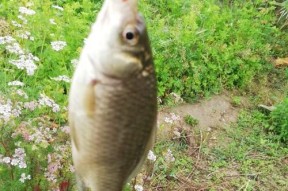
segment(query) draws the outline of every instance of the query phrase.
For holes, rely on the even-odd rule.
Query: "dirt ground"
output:
[[[165,108],[161,110],[158,117],[161,124],[164,122],[164,118],[170,113],[174,113],[182,117],[187,116],[185,115],[190,115],[199,121],[198,127],[204,130],[208,130],[226,125],[236,121],[238,116],[239,109],[231,104],[231,98],[224,94],[222,95],[217,95],[207,100],[204,100],[198,103],[192,104],[185,104],[170,108]]]
[[[163,140],[175,137],[175,131],[181,131],[180,128],[190,132],[197,129],[204,133],[206,132],[210,134],[210,139],[215,140],[217,131],[226,126],[232,123],[237,121],[238,115],[240,108],[233,106],[232,101],[228,94],[222,94],[220,95],[216,95],[207,100],[203,100],[200,102],[192,104],[181,104],[177,106],[173,107],[161,108],[158,115],[158,130],[157,134],[158,140]],[[178,127],[174,125],[167,125],[167,122],[165,122],[165,119],[170,117],[172,113],[180,117],[180,121],[178,123]],[[184,117],[188,115],[191,116],[199,122],[191,130],[191,126],[187,125],[184,121]],[[166,128],[161,128],[162,124]]]

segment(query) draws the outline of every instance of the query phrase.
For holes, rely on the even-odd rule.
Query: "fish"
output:
[[[149,151],[152,147],[156,138],[157,106],[157,83],[153,57],[144,17],[138,12],[138,0],[105,0],[81,52],[79,62],[73,74],[69,95],[68,116],[72,149],[72,158],[79,190],[91,189],[93,191],[122,191],[126,184],[140,171]]]

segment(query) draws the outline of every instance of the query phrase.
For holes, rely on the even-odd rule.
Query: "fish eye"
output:
[[[139,39],[139,34],[138,30],[134,27],[130,25],[128,25],[124,30],[122,35],[124,39],[124,41],[130,45],[132,45],[132,46],[137,44]]]
[[[134,36],[133,32],[127,32],[126,34],[126,38],[127,40],[131,40],[135,37]]]

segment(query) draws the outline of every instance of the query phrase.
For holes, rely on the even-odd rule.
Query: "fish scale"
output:
[[[114,168],[108,168],[97,177],[98,186],[98,190],[103,190],[108,189],[107,184],[114,184],[118,185],[117,188],[125,182],[136,166],[137,166],[141,159],[140,157],[145,153],[148,142],[152,129],[146,127],[151,127],[155,125],[155,118],[157,108],[155,75],[153,74],[147,77],[139,77],[139,75],[127,80],[123,83],[117,84],[118,91],[115,91],[114,84],[110,85],[101,83],[95,85],[96,108],[95,112],[95,116],[81,116],[82,120],[86,120],[90,123],[94,123],[93,128],[83,132],[83,138],[81,142],[81,147],[87,148],[83,156],[87,155],[91,159],[91,163],[96,164],[102,168],[111,166],[112,163]],[[119,183],[114,180],[122,176],[124,180]],[[111,176],[111,174],[116,174],[114,179]],[[93,169],[93,164],[89,166]],[[106,187],[101,188],[101,184]],[[101,91],[100,95],[96,94]],[[113,191],[112,188],[108,190]],[[88,159],[86,162],[89,163]]]
[[[93,191],[121,191],[126,183],[138,172],[154,141],[156,129],[157,105],[157,86],[151,50],[144,20],[137,12],[137,0],[106,0],[99,14],[80,56],[80,60],[73,76],[69,97],[69,120],[72,144],[72,156],[79,189],[83,191],[88,187]]]

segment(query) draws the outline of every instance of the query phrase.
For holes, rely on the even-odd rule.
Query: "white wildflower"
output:
[[[15,166],[19,164],[20,160],[16,158],[14,158],[13,160],[12,158],[11,165]]]
[[[2,45],[6,43],[5,40],[5,38],[1,36],[0,37],[0,45]]]
[[[8,44],[16,42],[16,40],[11,36],[3,36],[5,37],[0,37],[0,44]]]
[[[14,65],[19,69],[20,69],[24,70],[24,68],[29,76],[30,74],[30,76],[34,74],[34,73],[37,68],[37,65],[36,67],[35,62],[39,61],[39,58],[35,56],[34,56],[30,53],[26,55],[20,55],[20,58],[17,60],[12,60],[8,62]]]
[[[10,119],[10,117],[12,114],[12,103],[9,99],[6,104],[1,104],[0,102],[0,119],[4,119],[5,123],[6,122]]]
[[[19,89],[15,92],[18,94],[18,95],[24,97],[26,100],[28,97],[28,96],[23,90]]]
[[[179,138],[181,137],[181,134],[178,129],[175,128],[173,132],[176,137]]]
[[[171,118],[167,117],[165,117],[164,120],[167,124],[168,123],[172,124],[173,122],[173,120]]]
[[[65,10],[61,7],[57,5],[52,5],[52,8],[54,8],[61,11],[63,11]]]
[[[23,107],[26,109],[29,109],[30,111],[34,111],[37,106],[38,106],[38,102],[34,101],[29,101],[31,102],[25,102]]]
[[[28,21],[27,20],[23,15],[18,15],[18,17],[21,21],[22,19],[23,24],[27,24]]]
[[[54,19],[49,19],[50,24],[56,25],[56,23]]]
[[[21,176],[20,180],[19,178],[20,182],[24,183],[26,179],[27,180],[30,180],[31,178],[30,174],[29,176],[28,174],[27,177],[25,173],[22,173]]]
[[[20,180],[19,178],[20,182],[24,183],[25,181],[25,173],[22,173],[21,176]]]
[[[169,94],[174,97],[176,103],[179,103],[184,102],[183,98],[179,95],[176,93],[173,92]]]
[[[164,156],[166,162],[171,163],[169,162],[174,162],[175,160],[174,156],[173,155],[171,150],[169,149],[168,149]]]
[[[9,44],[5,47],[6,49],[9,53],[13,53],[19,55],[25,54],[24,53],[24,52],[20,46],[19,43],[15,42],[10,44]]]
[[[26,156],[25,150],[22,148],[16,148],[15,151],[15,155],[14,153],[13,157],[17,157],[22,158]]]
[[[23,26],[16,21],[12,20],[11,22],[13,26],[20,28]]]
[[[8,86],[24,86],[24,83],[20,81],[12,81],[8,83]]]
[[[154,162],[156,161],[156,155],[152,152],[154,151],[149,150],[148,157],[147,155],[148,160],[150,160]]]
[[[134,187],[136,191],[143,191],[144,189],[142,185],[135,185],[135,187]]]
[[[27,168],[27,164],[23,161],[20,161],[19,166],[19,168]]]
[[[55,112],[55,113],[60,111],[60,109],[59,105],[55,104],[54,104],[52,108],[52,111]]]
[[[56,81],[63,81],[69,83],[71,82],[71,80],[68,76],[64,75],[60,75],[60,76],[52,78],[50,78]]]
[[[23,32],[25,33],[21,33],[17,35],[19,37],[23,39],[29,39],[31,35],[32,34],[28,31]]]
[[[75,172],[75,167],[72,165],[69,166],[69,171],[73,173]]]
[[[13,115],[11,116],[18,117],[19,117],[22,112],[21,113],[22,107],[21,109],[20,105],[16,105],[14,109],[13,107],[11,114]]]
[[[67,43],[63,41],[53,41],[55,42],[51,42],[52,49],[56,51],[60,51],[61,50],[66,46],[67,46]]]
[[[61,131],[67,134],[71,133],[70,132],[70,127],[68,126],[63,126],[62,128],[61,126]]]
[[[21,14],[28,15],[34,15],[36,12],[34,10],[26,8],[27,7],[19,7],[19,11]]]
[[[11,160],[11,158],[9,157],[4,157],[2,160],[4,163],[9,164]]]
[[[39,101],[38,101],[40,105],[45,106],[51,107],[53,112],[58,112],[60,111],[60,107],[59,105],[55,103],[55,101],[51,99],[44,94],[41,94],[40,97]]]
[[[171,113],[171,119],[174,121],[180,121],[181,120],[180,116],[175,114],[176,113]]]
[[[180,121],[181,120],[180,116],[175,114],[176,113],[170,113],[170,116],[169,117],[165,117],[164,120],[167,124],[168,123],[172,124],[176,121]]]
[[[78,59],[72,59],[71,62],[71,64],[75,67],[78,65],[79,61]]]

